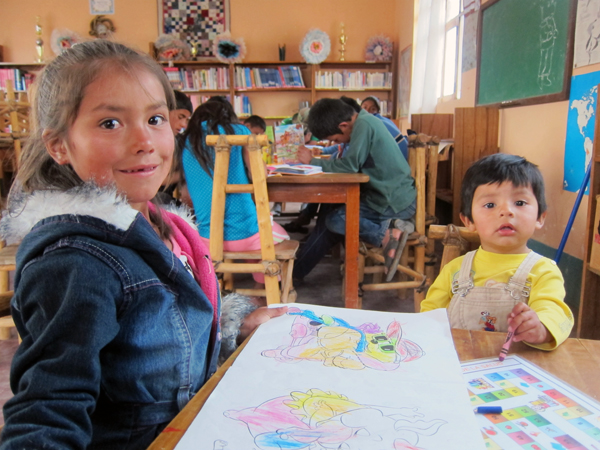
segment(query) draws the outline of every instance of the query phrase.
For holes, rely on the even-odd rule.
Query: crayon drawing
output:
[[[263,351],[262,356],[273,358],[280,362],[293,363],[304,360],[321,362],[325,366],[356,370],[368,368],[383,371],[397,370],[402,362],[409,362],[420,358],[424,353],[420,346],[413,342],[402,338],[402,329],[400,323],[394,320],[384,330],[376,323],[364,323],[356,327],[341,318],[324,314],[319,316],[310,310],[303,310],[296,307],[289,307],[287,315],[296,316],[285,343],[277,348]]]
[[[246,425],[256,445],[260,450],[282,449],[336,449],[343,448],[348,450],[370,448],[398,450],[422,450],[418,446],[421,436],[432,436],[447,422],[440,419],[424,420],[417,408],[392,408],[361,404],[332,391],[327,392],[317,389],[310,389],[306,392],[293,392],[288,396],[278,397],[267,401],[258,406],[237,410],[229,410],[224,412],[225,417],[239,421]],[[218,439],[214,443],[213,448],[229,450],[225,440]]]

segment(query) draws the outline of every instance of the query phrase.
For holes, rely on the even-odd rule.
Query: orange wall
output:
[[[501,152],[519,155],[525,157],[539,166],[546,183],[546,193],[549,207],[545,226],[534,235],[534,239],[553,248],[558,248],[572,210],[577,194],[562,189],[568,108],[568,101],[563,101],[531,106],[501,109],[500,118],[499,148]],[[586,227],[588,196],[584,196],[565,247],[565,253],[583,260]],[[453,113],[455,107],[467,107],[475,105],[476,68],[463,74],[462,83],[462,99],[438,103],[436,113]],[[600,70],[600,63],[580,69],[575,69],[572,75],[577,75]]]
[[[346,46],[346,60],[363,60],[365,46],[368,38],[376,34],[384,33],[397,43],[397,5],[412,7],[409,0],[305,0],[296,2],[265,0],[230,0],[232,36],[244,38],[248,51],[246,61],[267,61],[276,60],[278,56],[278,43],[286,43],[287,61],[300,61],[299,45],[310,28],[318,28],[330,35],[332,50],[328,60],[337,60],[339,47],[338,41],[343,21],[348,39]],[[85,0],[0,0],[2,6],[0,16],[0,45],[5,46],[5,61],[24,63],[33,61],[35,57],[35,15],[41,16],[46,55],[50,58],[54,56],[49,44],[51,31],[55,28],[67,28],[88,38],[89,24],[93,17],[89,12],[89,2]],[[115,14],[108,17],[115,23],[117,40],[147,52],[149,42],[154,41],[158,35],[157,24],[157,0],[115,0]]]
[[[66,28],[79,33],[82,37],[91,38],[88,34],[90,22],[93,18],[89,11],[89,1],[83,0],[0,0],[0,45],[4,46],[4,59],[8,62],[28,63],[33,62],[36,56],[35,45],[35,17],[40,15],[43,32],[43,37],[46,58],[50,59],[54,57],[50,44],[50,36],[54,28]],[[115,14],[107,17],[112,20],[116,28],[116,39],[144,51],[148,51],[148,43],[156,39],[157,35],[157,4],[155,0],[115,0]]]

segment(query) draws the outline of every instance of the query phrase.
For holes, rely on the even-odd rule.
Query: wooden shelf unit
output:
[[[595,220],[597,207],[596,196],[600,194],[600,138],[595,138],[593,145],[593,156],[591,162],[591,169],[589,187],[587,220],[586,225],[586,235],[584,249],[583,270],[581,292],[577,325],[577,337],[589,339],[600,339],[600,271],[594,269],[590,264],[591,250],[595,232]],[[600,108],[596,107],[595,137],[600,137]]]
[[[215,59],[205,58],[200,60],[188,61],[158,62],[164,66],[190,69],[229,68],[229,89],[181,90],[187,94],[201,96],[222,95],[233,97],[237,95],[245,95],[249,97],[253,113],[261,116],[270,118],[289,117],[298,111],[302,102],[307,102],[312,105],[321,98],[346,96],[361,100],[368,96],[374,96],[389,103],[388,117],[395,119],[397,106],[397,73],[396,55],[388,62],[343,61],[325,61],[320,64],[308,64],[303,61],[260,61],[231,64],[223,63]],[[298,66],[301,70],[305,88],[292,87],[249,89],[235,87],[235,67],[278,67],[280,66]],[[392,88],[372,88],[368,87],[352,89],[340,88],[316,88],[315,78],[317,71],[343,71],[341,70],[371,72],[392,72]],[[38,72],[44,67],[44,63],[0,63],[0,68],[16,68],[30,72]],[[152,44],[150,44],[150,55],[156,55]]]

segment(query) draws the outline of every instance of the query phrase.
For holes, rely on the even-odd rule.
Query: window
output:
[[[446,0],[444,47],[442,68],[441,95],[443,97],[454,96],[455,92],[457,98],[460,98],[459,81],[461,77],[459,76],[461,66],[460,61],[462,42],[462,31],[463,17],[461,13],[461,0]]]
[[[433,113],[440,98],[451,99],[460,98],[462,66],[463,33],[465,21],[465,16],[479,9],[480,0],[419,0],[416,10],[417,19],[414,36],[414,57],[410,104],[410,113]]]

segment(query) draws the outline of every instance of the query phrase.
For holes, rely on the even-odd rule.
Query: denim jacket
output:
[[[88,185],[65,192],[43,191],[14,198],[0,225],[3,237],[9,241],[21,241],[18,251],[12,312],[22,343],[15,354],[11,370],[11,388],[16,395],[4,406],[5,425],[0,450],[32,448],[122,448],[131,449],[146,448],[167,423],[172,419],[215,371],[220,343],[220,330],[211,332],[214,310],[203,289],[159,238],[147,220],[114,192]],[[205,269],[212,270],[211,261],[207,254]]]

